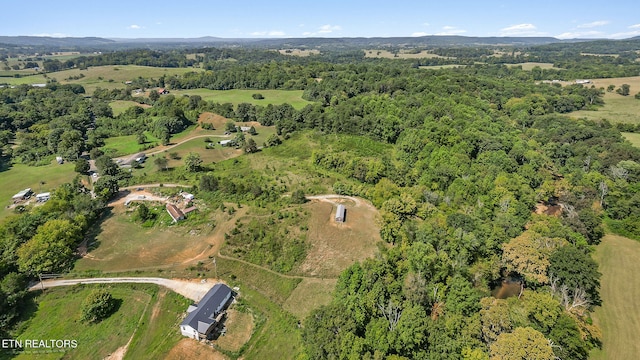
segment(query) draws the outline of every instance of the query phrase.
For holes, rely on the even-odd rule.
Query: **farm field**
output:
[[[136,135],[127,135],[123,136],[113,137],[105,139],[105,145],[101,148],[104,152],[113,156],[119,156],[132,154],[143,151],[142,147],[145,145],[141,144],[138,144]],[[149,132],[149,131],[145,131],[146,138],[148,143],[160,143],[160,140],[154,136]]]
[[[279,54],[294,56],[299,56],[304,57],[312,55],[316,55],[320,54],[320,51],[316,49],[282,49],[278,50]]]
[[[640,133],[627,133],[625,132],[621,134],[634,146],[640,148]]]
[[[60,83],[65,84],[69,83],[83,85],[87,93],[90,94],[98,87],[109,89],[120,88],[125,88],[124,82],[140,77],[149,78],[158,78],[164,75],[179,75],[187,72],[202,71],[201,69],[195,68],[165,68],[131,65],[112,65],[108,66],[103,66],[89,67],[87,70],[71,69],[46,74],[50,80],[54,78]],[[48,81],[41,75],[18,78],[7,78],[6,82],[12,85],[21,84],[45,83]],[[81,73],[85,77],[73,81],[69,78],[80,76]]]
[[[31,188],[35,193],[48,191],[64,183],[70,182],[75,176],[74,167],[74,163],[67,163],[60,165],[53,161],[52,164],[44,166],[30,166],[22,164],[15,164],[10,168],[0,173],[0,199],[4,205],[0,211],[0,219],[5,217],[11,214],[11,210],[5,207],[11,203],[11,197],[18,192],[26,188]]]
[[[615,85],[616,89],[623,84],[630,84],[630,96],[622,96],[614,92],[605,92],[604,99],[605,103],[604,106],[595,111],[582,110],[570,113],[569,116],[576,118],[585,118],[591,120],[599,120],[606,119],[613,123],[640,123],[640,100],[634,98],[634,95],[640,91],[640,76],[635,77],[616,78],[598,79],[591,79],[592,84],[597,88],[607,88],[608,85]]]
[[[312,103],[302,98],[303,90],[239,90],[241,89],[225,90],[191,89],[189,90],[171,90],[171,94],[178,96],[187,95],[192,96],[197,95],[201,96],[203,100],[220,103],[231,103],[235,105],[242,103],[248,103],[265,106],[269,104],[282,104],[287,103],[291,105],[296,109],[300,109],[307,105]],[[252,95],[257,93],[263,94],[264,99],[259,100],[253,99]]]
[[[640,279],[637,275],[640,271],[640,242],[623,237],[609,234],[604,237],[602,241],[597,247],[595,258],[599,265],[599,270],[602,274],[600,295],[602,299],[602,306],[596,309],[592,316],[595,324],[599,326],[603,334],[603,341],[602,350],[596,350],[592,352],[590,358],[596,360],[604,359],[629,360],[637,359],[638,354],[640,354],[640,344],[637,340],[637,336],[640,332],[640,302],[634,300],[640,296]]]
[[[118,115],[122,113],[129,108],[134,106],[138,106],[144,108],[148,108],[152,106],[145,104],[140,104],[136,102],[132,101],[121,100],[117,100],[109,103],[110,107],[112,108],[113,112],[114,115]]]
[[[137,285],[111,284],[108,289],[116,299],[121,300],[117,311],[108,318],[96,324],[85,324],[80,321],[81,303],[92,290],[100,287],[100,285],[85,285],[70,287],[52,288],[36,296],[37,308],[27,322],[23,324],[16,339],[76,339],[79,346],[64,353],[37,354],[38,359],[59,359],[62,355],[66,359],[103,359],[125,345],[133,335],[127,354],[133,357],[143,354],[159,356],[167,352],[180,338],[177,328],[177,322],[189,302],[179,295],[152,285]],[[32,359],[34,354],[23,353],[13,359]]]
[[[370,58],[376,58],[399,59],[408,59],[431,58],[440,58],[455,59],[451,57],[445,57],[435,54],[429,52],[425,50],[416,53],[412,51],[408,50],[401,50],[396,54],[393,53],[387,50],[373,49],[364,49],[365,57]]]
[[[554,64],[552,63],[543,63],[531,62],[527,62],[525,63],[511,64],[507,64],[508,67],[512,67],[521,66],[523,70],[527,71],[531,71],[536,66],[541,68],[542,69],[549,69],[554,68]]]

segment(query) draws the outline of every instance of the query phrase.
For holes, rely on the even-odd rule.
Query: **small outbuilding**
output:
[[[31,188],[27,188],[19,192],[12,197],[13,202],[16,203],[26,200],[31,197],[31,196],[33,193]]]
[[[335,220],[337,222],[345,222],[346,209],[344,205],[340,204],[340,206],[339,204],[336,211]]]
[[[166,204],[166,207],[167,211],[173,220],[173,222],[177,222],[185,219],[185,216],[183,212],[173,204]]]
[[[224,317],[225,311],[233,296],[233,292],[227,285],[219,283],[209,290],[198,304],[189,306],[187,317],[180,323],[180,328],[182,335],[198,340],[208,338],[220,323]]]
[[[221,146],[233,146],[235,144],[234,140],[223,140],[219,142]]]

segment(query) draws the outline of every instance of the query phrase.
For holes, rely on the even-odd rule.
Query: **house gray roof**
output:
[[[231,289],[224,284],[219,283],[209,290],[198,304],[196,309],[190,312],[180,325],[183,326],[189,326],[196,330],[200,333],[205,334],[210,327],[212,325],[216,322],[216,318],[224,308],[231,297],[232,293]]]

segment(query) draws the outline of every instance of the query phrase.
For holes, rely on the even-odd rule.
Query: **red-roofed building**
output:
[[[185,219],[185,216],[183,212],[174,205],[172,204],[168,204],[167,203],[166,208],[169,214],[172,218],[174,222]]]

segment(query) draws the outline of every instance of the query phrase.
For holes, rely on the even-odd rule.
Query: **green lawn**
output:
[[[117,311],[108,318],[96,324],[87,324],[80,321],[81,313],[81,304],[90,292],[99,286],[82,286],[57,288],[49,289],[36,299],[38,306],[37,310],[28,321],[22,324],[22,330],[15,336],[18,340],[31,339],[72,339],[77,341],[77,347],[64,353],[42,354],[23,353],[14,358],[18,360],[36,358],[41,359],[103,359],[120,347],[126,344],[135,331],[143,311],[152,298],[147,292],[135,290],[125,286],[113,285],[109,290],[115,298],[121,301]]]
[[[71,181],[75,176],[74,167],[74,163],[67,163],[59,165],[54,160],[52,164],[44,166],[29,166],[21,164],[14,164],[11,168],[0,173],[0,198],[5,206],[11,204],[11,197],[18,192],[26,188],[31,188],[35,192],[44,192],[49,191],[62,184]],[[11,214],[11,210],[7,209],[3,206],[0,212],[0,219],[5,217]]]
[[[640,148],[640,133],[625,133],[627,132],[621,134],[625,137],[626,141],[627,140],[634,146]]]
[[[601,328],[603,335],[603,345],[602,350],[593,351],[590,358],[596,360],[604,359],[629,360],[637,359],[640,352],[640,344],[637,340],[640,329],[640,304],[637,300],[640,295],[640,267],[640,242],[616,235],[606,235],[597,247],[595,258],[599,265],[599,270],[602,274],[601,283],[601,290],[602,306],[596,309],[593,315],[594,323]]]
[[[231,103],[235,105],[242,103],[249,103],[257,105],[279,104],[288,103],[298,110],[309,104],[312,102],[302,99],[303,90],[240,90],[238,89],[230,90],[191,89],[193,90],[171,90],[171,94],[176,96],[187,95],[200,95],[204,100],[221,103]],[[260,100],[253,99],[252,95],[257,93],[263,94],[264,99]]]
[[[148,105],[142,105],[136,102],[132,101],[121,100],[117,100],[109,103],[109,104],[113,111],[113,114],[117,116],[118,115],[122,113],[131,107],[136,106],[137,106],[145,108],[151,107]]]
[[[132,154],[143,151],[143,145],[137,143],[137,135],[128,135],[126,136],[122,136],[109,138],[105,139],[105,144],[101,149],[107,153],[113,152],[113,156],[122,156]],[[153,136],[149,131],[145,131],[146,138],[148,143],[160,143],[160,140]]]

